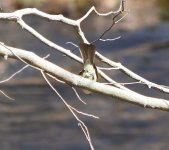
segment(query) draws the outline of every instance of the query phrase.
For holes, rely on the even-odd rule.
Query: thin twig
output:
[[[113,41],[117,40],[121,38],[121,36],[118,36],[118,37],[110,39],[101,39],[101,38],[98,40],[105,42],[109,41]]]
[[[85,116],[92,117],[96,119],[99,119],[99,117],[94,115],[82,112],[69,105],[71,108],[72,109],[78,113],[84,115]]]
[[[16,72],[11,75],[11,76],[4,80],[0,81],[0,84],[8,81],[18,74],[20,73],[25,69],[29,67],[29,65],[26,65],[20,69]]]
[[[70,106],[66,101],[60,94],[53,86],[47,78],[44,72],[41,70],[42,76],[43,76],[45,80],[51,88],[59,97],[66,106],[70,111],[78,122],[79,125],[80,123],[80,126],[84,133],[90,145],[91,149],[92,150],[94,150],[93,144],[92,144],[89,132],[87,127],[84,123],[84,122],[80,120],[73,110],[75,110],[71,108],[73,107],[70,107]]]
[[[138,84],[142,84],[141,81],[137,81],[135,82],[129,82],[119,83],[117,84],[126,85],[131,85]],[[115,85],[117,83],[103,83],[101,84],[110,85]]]
[[[9,96],[4,92],[1,90],[0,89],[0,93],[1,93],[6,97],[11,100],[16,100],[14,99]]]
[[[82,100],[77,91],[73,86],[72,88],[75,93],[77,97],[83,104],[88,104]]]
[[[75,48],[72,50],[71,51],[72,53],[80,47],[72,42],[66,42],[66,44],[70,44],[74,46]]]
[[[46,74],[58,82],[62,83],[66,83],[64,82],[61,80],[60,80],[57,78],[48,73],[46,73]]]
[[[78,48],[78,45],[74,44],[76,43],[70,42],[66,42],[66,44],[70,44],[77,48]]]
[[[121,3],[121,5],[119,6],[121,6],[115,15],[112,20],[112,24],[99,36],[100,37],[90,43],[92,44],[98,41],[99,40],[101,40],[104,35],[111,30],[113,26],[123,19],[126,15],[122,16],[121,18],[116,21],[116,18],[121,14],[124,12],[124,2],[126,1],[122,0]],[[97,14],[99,14],[98,12]]]
[[[103,67],[99,67],[97,66],[98,69],[103,70],[109,71],[112,70],[118,70],[120,68],[116,67],[108,67],[110,68]]]

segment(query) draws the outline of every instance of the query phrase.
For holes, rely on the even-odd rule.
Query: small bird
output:
[[[79,45],[79,46],[83,60],[84,66],[83,64],[83,69],[84,70],[80,71],[79,75],[83,76],[83,77],[88,79],[90,80],[97,81],[98,77],[97,69],[94,63],[95,53],[95,49],[96,49],[94,45],[90,44],[82,43],[80,44]],[[83,90],[84,93],[89,94],[93,92],[87,90]]]

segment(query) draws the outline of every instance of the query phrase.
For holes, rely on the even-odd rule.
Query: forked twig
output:
[[[79,111],[68,104],[66,101],[61,95],[54,87],[51,83],[47,78],[44,72],[44,71],[41,70],[41,73],[43,77],[47,83],[51,88],[59,97],[66,106],[70,111],[78,122],[78,124],[81,128],[85,135],[87,140],[88,140],[89,144],[90,144],[91,150],[94,150],[93,144],[92,144],[89,132],[87,127],[83,121],[79,119],[75,112],[77,112],[77,113],[92,117],[98,118],[98,117],[88,114],[84,113],[80,111]]]
[[[7,82],[23,71],[25,69],[29,67],[30,66],[34,67],[35,69],[36,67],[29,64],[19,56],[12,50],[2,43],[0,41],[0,45],[4,47],[4,48],[8,50],[16,57],[21,61],[25,63],[26,63],[26,65],[17,71],[7,78],[1,81],[0,80],[0,84]],[[5,97],[6,97],[11,100],[16,100],[14,99],[9,96],[4,92],[1,90],[0,91]],[[48,58],[50,55],[49,54],[44,57],[42,58],[44,59]],[[5,59],[9,58],[7,57],[9,56],[5,55]]]
[[[98,36],[100,37],[90,43],[92,44],[98,41],[98,40],[105,41],[109,41],[113,39],[108,39],[103,40],[102,38],[105,34],[111,30],[113,26],[123,19],[126,15],[126,14],[120,18],[116,21],[116,18],[121,14],[124,12],[124,2],[126,1],[122,0],[121,3],[121,5],[119,6],[121,6],[115,15],[113,16],[112,23],[100,36]],[[99,14],[96,10],[95,12],[98,14]],[[120,37],[114,39],[115,40],[119,38]]]

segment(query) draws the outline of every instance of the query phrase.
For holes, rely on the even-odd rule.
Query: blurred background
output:
[[[9,81],[0,85],[0,89],[16,100],[14,102],[0,94],[0,149],[3,150],[66,150],[86,150],[90,148],[82,132],[73,116],[53,91],[49,87],[45,82],[40,73],[34,69],[28,68]],[[149,80],[162,85],[169,85],[169,22],[169,0],[127,0],[125,4],[125,9],[131,11],[122,21],[115,25],[111,31],[104,36],[104,38],[114,38],[121,36],[119,40],[108,42],[96,42],[97,51],[106,56],[110,59],[121,63],[133,71]],[[82,116],[79,116],[86,124],[89,128],[92,140],[96,150],[124,150],[168,150],[169,145],[168,141],[169,137],[168,127],[169,123],[169,116],[167,112],[142,108],[107,97],[97,94],[85,95],[77,88],[83,100],[88,104],[86,106],[79,102],[71,88],[62,84],[51,80],[57,89],[71,105],[82,111],[94,114],[101,118],[98,120]],[[85,14],[93,4],[99,12],[106,12],[117,9],[119,5],[119,0],[47,0],[0,0],[1,12],[11,12],[21,8],[34,7],[45,12],[53,14],[57,14],[61,13],[65,16],[73,19],[77,19]],[[50,53],[49,60],[61,66],[70,71],[78,74],[82,67],[81,65],[48,47],[23,29],[15,23],[0,20],[0,41],[8,45],[29,50],[43,57]],[[58,22],[50,22],[36,16],[24,16],[25,21],[48,39],[71,50],[75,48],[71,45],[65,43],[70,42],[78,43],[72,27]],[[82,23],[82,28],[88,40],[92,41],[98,38],[112,22],[112,17],[98,17],[93,13]],[[0,80],[5,79],[25,65],[18,61],[10,59],[6,60],[0,57]],[[142,84],[126,86],[145,95],[161,98],[169,99],[169,95],[160,92],[156,90],[150,89]],[[133,80],[117,70],[105,72],[118,82],[132,82]],[[98,62],[97,62],[97,66],[105,66]],[[74,53],[79,55],[78,49]]]

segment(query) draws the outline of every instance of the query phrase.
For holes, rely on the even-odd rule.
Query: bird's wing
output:
[[[96,50],[95,45],[83,43],[82,43],[80,44],[79,45],[79,46],[81,53],[84,63],[87,61],[85,60],[89,60],[92,64],[94,64],[95,50],[95,48]]]

